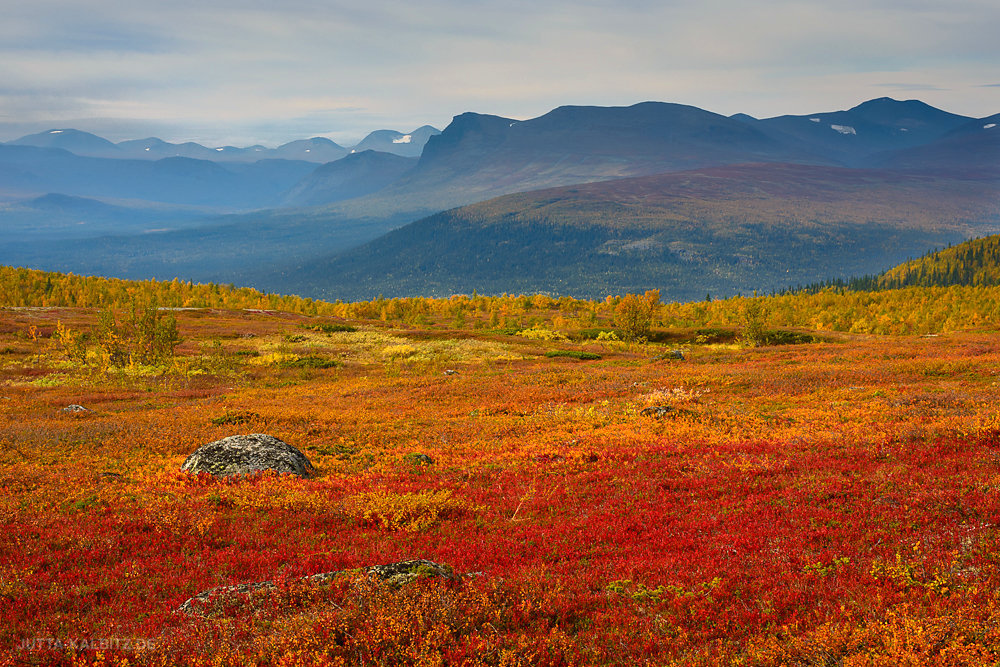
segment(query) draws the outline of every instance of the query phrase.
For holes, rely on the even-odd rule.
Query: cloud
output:
[[[945,91],[950,89],[931,84],[915,83],[879,83],[874,86],[879,87],[903,91]]]
[[[97,117],[147,119],[189,133],[181,138],[209,141],[260,130],[278,142],[314,132],[340,140],[385,126],[407,130],[427,122],[442,127],[453,116],[468,109],[519,118],[533,117],[561,104],[627,104],[649,99],[684,102],[726,113],[744,111],[759,117],[781,113],[804,113],[853,104],[886,88],[934,94],[939,104],[962,113],[984,115],[1000,105],[1000,97],[977,82],[991,79],[999,60],[1000,8],[991,0],[955,0],[946,4],[924,0],[843,0],[837,3],[783,0],[740,1],[623,0],[613,5],[595,0],[495,0],[353,1],[287,0],[281,3],[261,0],[91,0],[84,9],[77,0],[35,0],[8,11],[0,25],[0,118],[30,120]]]

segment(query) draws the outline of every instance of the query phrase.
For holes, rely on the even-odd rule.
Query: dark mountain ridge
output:
[[[931,168],[970,171],[1000,171],[1000,113],[985,118],[971,120],[955,127],[947,133],[931,142],[874,156],[873,160],[878,166],[907,169],[926,169]]]
[[[815,155],[823,155],[827,160],[846,166],[859,167],[878,166],[881,155],[889,151],[902,150],[936,140],[971,119],[937,109],[917,100],[898,101],[890,98],[880,98],[865,102],[846,111],[826,112],[797,116],[787,115],[759,120],[743,119],[746,124],[761,130],[776,140]]]
[[[479,196],[574,183],[588,182],[722,164],[758,161],[811,161],[810,156],[788,148],[746,124],[690,106],[646,101],[629,107],[564,106],[537,118],[525,121],[468,113],[456,117],[443,133],[429,140],[416,170],[398,185],[408,188],[447,180],[449,190],[464,189]]]

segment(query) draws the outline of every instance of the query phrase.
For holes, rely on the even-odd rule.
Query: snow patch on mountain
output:
[[[850,126],[836,125],[831,125],[831,129],[832,129],[844,135],[857,135],[857,132],[855,128]]]
[[[400,137],[392,140],[392,144],[398,144],[411,143],[412,135],[407,134]]]
[[[996,127],[998,125],[995,123],[991,123],[983,126],[983,129],[991,129]]]
[[[810,118],[809,120],[812,122],[816,123],[820,123],[822,119],[818,118]]]

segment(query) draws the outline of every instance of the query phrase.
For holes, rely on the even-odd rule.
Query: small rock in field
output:
[[[252,434],[231,436],[201,446],[187,458],[180,470],[195,473],[204,472],[217,476],[231,476],[271,470],[281,473],[291,473],[301,477],[308,477],[313,468],[312,464],[302,452],[273,436],[265,434]]]
[[[662,405],[658,406],[652,406],[644,409],[639,413],[643,416],[648,416],[656,418],[662,418],[674,412],[676,410],[671,406],[667,406]]]
[[[434,465],[434,459],[428,455],[421,453],[411,453],[404,456],[402,459],[408,463],[423,465]]]
[[[447,579],[454,579],[458,578],[451,566],[445,565],[422,559],[416,559],[390,564],[370,567],[366,569],[368,576],[382,581],[392,586],[400,586],[422,577],[439,577]]]
[[[81,405],[76,404],[72,404],[62,408],[62,412],[71,413],[77,413],[90,412],[90,410]]]
[[[444,375],[453,375],[457,374],[457,371],[452,369],[448,369],[443,372]]]

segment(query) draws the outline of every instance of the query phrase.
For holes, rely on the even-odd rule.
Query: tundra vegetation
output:
[[[991,664],[1000,659],[1000,456],[998,287],[909,288],[870,293],[839,290],[675,304],[651,293],[588,302],[540,295],[327,303],[191,283],[134,283],[0,269],[0,320],[0,663],[14,665],[634,665],[810,665]],[[315,468],[308,478],[270,473],[222,478],[180,472],[184,459],[200,445],[240,433],[268,433],[304,452]],[[403,586],[352,575],[351,570],[416,559],[448,565],[455,577],[420,575]],[[178,612],[185,601],[208,589],[267,581],[275,584],[224,597],[197,613]],[[150,340],[162,341],[154,355],[139,353]]]

